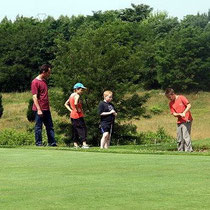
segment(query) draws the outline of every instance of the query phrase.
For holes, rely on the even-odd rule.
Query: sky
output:
[[[210,0],[0,0],[0,20],[2,20],[6,15],[9,20],[15,20],[16,16],[18,15],[26,17],[31,17],[43,19],[47,16],[52,16],[56,19],[61,15],[66,15],[70,17],[73,15],[91,15],[93,11],[98,11],[115,10],[127,8],[131,7],[131,3],[138,4],[146,4],[153,8],[155,12],[162,11],[167,12],[169,16],[176,17],[180,19],[187,15],[192,14],[196,15],[197,12],[202,13],[207,13],[210,8]]]

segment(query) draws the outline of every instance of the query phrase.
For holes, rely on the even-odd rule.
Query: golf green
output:
[[[20,149],[7,149],[1,148],[0,153],[0,209],[106,209],[210,209],[210,156],[177,155],[121,154],[86,152],[82,152],[58,150]]]

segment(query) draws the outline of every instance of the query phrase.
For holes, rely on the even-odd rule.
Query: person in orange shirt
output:
[[[178,151],[192,152],[193,151],[192,147],[191,138],[190,133],[191,135],[191,127],[193,119],[190,111],[191,105],[186,97],[182,95],[176,95],[173,89],[169,88],[167,88],[165,92],[166,97],[170,100],[169,105],[171,114],[175,117],[177,117],[177,143]]]
[[[82,144],[82,148],[89,148],[89,147],[86,142],[87,134],[87,130],[86,125],[84,119],[84,115],[82,107],[82,102],[80,97],[85,89],[88,89],[81,83],[76,83],[73,88],[74,90],[74,92],[70,95],[69,99],[65,102],[65,106],[70,112],[70,117],[72,124],[72,130],[74,145],[75,148],[78,148],[80,144]]]

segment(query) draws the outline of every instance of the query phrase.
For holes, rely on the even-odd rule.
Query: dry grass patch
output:
[[[136,120],[132,121],[137,127],[138,131],[142,132],[149,131],[156,131],[159,127],[163,127],[167,133],[176,138],[176,118],[170,115],[167,97],[166,99],[163,91],[157,90],[159,91],[150,91],[151,97],[146,104],[148,110],[155,106],[160,108],[164,111],[158,115],[153,115],[151,112],[152,118],[148,119],[141,118],[140,120]],[[201,139],[210,138],[210,92],[198,92],[200,93],[183,94],[188,98],[192,105],[191,111],[194,119],[192,127],[192,139],[196,140]]]

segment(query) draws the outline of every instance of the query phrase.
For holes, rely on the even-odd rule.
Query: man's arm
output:
[[[43,113],[38,102],[37,96],[35,93],[33,96],[33,100],[35,105],[37,109],[37,114],[39,115],[43,115]]]

